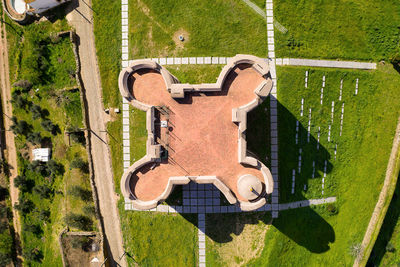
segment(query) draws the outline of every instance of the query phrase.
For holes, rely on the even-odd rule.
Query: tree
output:
[[[25,135],[29,134],[32,130],[32,125],[29,125],[26,121],[22,120],[18,121],[18,120],[14,115],[11,119],[13,123],[10,127],[14,134],[18,135],[18,134],[27,136]]]
[[[32,188],[34,185],[34,180],[29,179],[26,177],[22,175],[19,175],[14,178],[14,186],[15,186],[23,192],[30,192]]]
[[[4,187],[0,186],[0,201],[2,201],[6,199],[6,198],[9,194],[8,189]]]
[[[33,233],[35,236],[40,237],[42,235],[43,231],[39,225],[35,224],[23,224],[23,229],[24,231]]]
[[[30,107],[30,111],[32,114],[32,118],[35,120],[41,118],[42,118],[42,110],[40,106],[35,104],[34,104]]]
[[[68,226],[76,228],[82,230],[87,231],[92,229],[92,225],[93,223],[91,219],[87,216],[79,214],[76,214],[71,212],[64,218],[65,222]]]
[[[37,248],[28,248],[23,251],[23,256],[26,260],[41,263],[42,259],[43,259],[43,255],[42,251]]]
[[[25,109],[28,104],[29,106],[28,101],[23,95],[21,90],[17,89],[15,89],[12,93],[11,99],[11,103],[15,105],[17,108],[21,108],[21,109],[25,110]]]
[[[81,199],[84,201],[89,201],[92,199],[92,195],[90,191],[85,189],[80,186],[76,185],[69,187],[68,191],[68,195],[69,194],[73,196]]]
[[[43,221],[47,222],[50,221],[50,214],[51,214],[49,209],[41,209],[39,213],[39,215],[38,215],[40,220]]]
[[[40,132],[35,132],[28,134],[27,138],[26,138],[28,142],[30,142],[32,144],[36,145],[41,144],[43,140],[41,135]]]
[[[94,217],[96,216],[95,207],[92,205],[87,205],[82,208],[83,213]]]
[[[21,199],[21,196],[19,200],[19,202],[13,207],[22,213],[24,214],[27,213],[31,212],[34,208],[35,207],[33,202],[31,200],[27,199]]]
[[[64,168],[64,166],[60,163],[58,163],[53,160],[49,160],[47,163],[47,169],[51,176],[63,175],[65,171]]]
[[[49,174],[47,166],[45,166],[42,162],[35,160],[31,162],[27,167],[28,170],[34,172],[38,173],[44,176],[48,176]]]
[[[58,125],[53,124],[53,122],[52,121],[48,119],[44,119],[43,121],[42,119],[41,125],[43,128],[44,129],[49,132],[53,135],[57,135],[60,131]]]
[[[83,145],[85,145],[86,142],[84,133],[79,127],[75,126],[70,126],[67,128],[67,132],[69,132],[69,135],[72,140],[77,143],[79,143]]]
[[[0,266],[5,266],[11,263],[12,258],[12,254],[13,242],[11,235],[7,232],[5,232],[0,234]]]
[[[71,160],[70,167],[72,168],[76,168],[81,170],[82,172],[87,173],[89,172],[88,163],[83,160],[82,158],[78,157],[79,158],[75,158],[72,162]]]
[[[37,194],[42,198],[47,199],[50,197],[53,192],[48,186],[44,185],[36,185],[33,189],[33,191]]]

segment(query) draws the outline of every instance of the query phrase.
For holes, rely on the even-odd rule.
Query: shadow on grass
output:
[[[328,151],[311,133],[309,137],[307,130],[300,122],[296,131],[296,125],[297,119],[288,109],[278,102],[279,129],[279,188],[280,202],[284,203],[294,201],[307,200],[304,196],[304,184],[308,188],[308,179],[321,179],[320,173],[331,173],[333,166],[330,161],[331,157]],[[261,222],[265,224],[272,224],[276,229],[299,245],[314,253],[322,253],[328,251],[331,243],[335,242],[335,233],[331,225],[311,207],[281,211],[278,219],[273,220],[269,212],[256,212],[208,214],[206,220],[206,234],[216,243],[226,243],[233,240],[233,235],[240,235],[246,224],[257,224]],[[249,153],[255,156],[271,169],[270,107],[270,97],[262,104],[248,114],[248,129],[246,133]],[[296,176],[295,194],[291,194],[292,186],[292,173],[294,169]],[[302,148],[302,164],[299,172],[299,148]],[[185,219],[190,214],[181,214]],[[296,143],[296,132],[298,132],[298,143]],[[315,166],[313,171],[313,161]]]
[[[374,246],[367,264],[367,266],[381,266],[381,262],[386,252],[387,253],[400,253],[394,249],[395,248],[391,249],[389,244],[400,216],[400,184],[399,180],[400,178],[400,174],[399,174],[395,190],[391,201],[385,217],[379,234]]]

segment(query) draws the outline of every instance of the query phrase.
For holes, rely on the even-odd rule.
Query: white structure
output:
[[[25,2],[29,8],[27,10],[28,13],[37,14],[43,13],[44,12],[59,5],[69,1],[70,0],[19,0]]]
[[[32,153],[33,155],[33,160],[38,161],[44,162],[48,162],[50,158],[50,148],[40,148],[36,149],[33,149]]]

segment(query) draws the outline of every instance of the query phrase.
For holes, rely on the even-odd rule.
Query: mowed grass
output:
[[[110,107],[118,107],[121,103],[121,97],[118,88],[118,76],[121,69],[121,1],[93,0],[92,2],[94,22],[94,31],[96,48],[99,71],[100,69],[101,84],[103,91],[103,101],[105,108]]]
[[[223,65],[169,65],[165,66],[168,71],[176,77],[177,77],[180,83],[198,84],[201,83],[215,83],[217,80],[222,69]]]
[[[335,204],[338,214],[328,212],[326,207],[305,208],[280,212],[279,219],[273,222],[273,226],[266,236],[264,249],[260,257],[252,263],[256,265],[281,266],[335,266],[352,265],[354,258],[352,248],[361,242],[382,186],[389,157],[395,128],[400,111],[400,104],[396,96],[400,94],[400,76],[389,65],[381,66],[375,71],[354,71],[284,67],[277,67],[278,81],[279,150],[280,203],[303,199],[336,196],[339,201]],[[335,101],[334,121],[331,132],[331,143],[327,139],[328,126],[331,122],[331,101]],[[307,142],[308,108],[312,107],[312,119],[310,143]],[[342,137],[339,133],[341,103],[345,103],[343,130]],[[295,194],[291,195],[292,169],[296,170],[296,187]],[[325,158],[327,162],[327,175],[325,179],[325,192],[322,196],[322,181]],[[323,104],[320,104],[320,94],[323,74],[326,76]],[[299,145],[295,145],[296,120],[300,120]],[[302,169],[298,174],[298,159],[300,146],[303,150]],[[316,150],[317,128],[321,126],[320,149]],[[304,88],[305,70],[309,71],[309,88]],[[343,89],[342,102],[338,101],[340,82],[343,78]],[[312,160],[316,160],[316,178],[312,179]],[[301,97],[305,99],[304,116],[300,116]],[[358,95],[354,96],[355,82],[359,78],[359,88]],[[334,144],[338,145],[337,159],[334,159]],[[307,184],[307,191],[303,191],[303,184]]]
[[[196,266],[198,261],[197,236],[197,215],[186,214],[184,218],[181,214],[171,214],[148,212],[124,211],[121,206],[121,224],[125,242],[125,249],[134,259],[140,266]],[[128,263],[134,265],[132,258],[127,257]]]
[[[130,59],[140,58],[174,56],[232,56],[239,53],[266,57],[267,53],[267,45],[266,24],[262,17],[258,15],[241,0],[193,0],[189,1],[181,0],[167,0],[163,1],[149,0],[129,0],[129,55]],[[186,38],[182,43],[178,38],[181,33]]]
[[[371,60],[378,61],[382,59],[387,59],[394,54],[399,45],[400,31],[400,2],[395,0],[351,0],[327,1],[313,0],[309,1],[277,0],[274,4],[274,19],[289,30],[285,35],[275,28],[275,49],[278,57],[324,58],[331,59]]]

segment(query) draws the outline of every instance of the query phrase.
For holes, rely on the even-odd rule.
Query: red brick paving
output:
[[[172,131],[169,138],[170,150],[168,163],[163,163],[155,168],[144,173],[136,172],[137,182],[132,191],[141,200],[152,200],[161,194],[165,189],[170,176],[216,176],[232,190],[238,199],[245,200],[237,192],[237,178],[244,174],[252,174],[264,181],[261,172],[254,168],[244,166],[238,163],[238,126],[232,122],[232,108],[238,107],[247,104],[255,98],[254,90],[263,79],[258,73],[251,68],[243,66],[239,66],[230,73],[224,85],[222,93],[210,93],[202,95],[187,93],[184,101],[177,101],[172,98],[166,88],[163,78],[160,73],[143,71],[134,74],[133,95],[140,102],[156,106],[166,105],[171,111],[170,116],[170,124]]]

